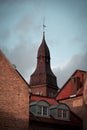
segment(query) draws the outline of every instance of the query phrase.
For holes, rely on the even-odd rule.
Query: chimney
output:
[[[79,89],[80,87],[80,77],[76,76],[74,77],[72,77],[71,80],[71,95],[75,95]]]

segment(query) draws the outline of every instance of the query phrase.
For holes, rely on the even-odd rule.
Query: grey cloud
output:
[[[36,63],[36,57],[37,53],[36,55],[37,50],[35,49],[37,49],[37,45],[33,44],[28,45],[26,42],[22,42],[16,46],[13,50],[9,50],[9,49],[5,47],[1,47],[0,45],[0,47],[3,52],[9,60],[11,63],[11,64],[15,64],[16,68],[21,74],[25,79],[28,74],[28,78],[32,72],[32,70],[34,70]]]
[[[74,55],[64,68],[62,69],[58,67],[59,68],[54,69],[55,74],[56,74],[59,87],[61,88],[68,79],[74,72],[75,71],[78,69],[82,70],[87,71],[87,53],[83,54],[80,54]]]
[[[3,44],[6,42],[7,42],[8,38],[9,40],[10,34],[10,30],[6,29],[1,31],[0,32],[0,43]]]
[[[24,16],[19,19],[19,22],[18,20],[13,29],[13,32],[17,37],[19,41],[22,39],[26,40],[27,42],[31,40],[32,43],[32,40],[30,39],[33,39],[33,35],[37,35],[35,36],[41,35],[39,34],[41,29],[41,28],[40,24],[36,24],[35,21],[34,17],[30,16],[32,15],[26,14]]]
[[[0,4],[7,4],[11,5],[15,3],[20,3],[24,1],[22,0],[18,0],[20,1],[16,0],[0,0]]]
[[[11,62],[11,63],[16,65],[17,69],[22,75],[27,82],[29,82],[30,76],[34,71],[36,67],[37,53],[37,49],[38,49],[37,45],[33,44],[30,44],[30,46],[25,42],[21,42],[21,43],[14,48],[14,49],[9,51],[7,48],[3,47],[2,49],[5,53],[5,54],[9,59]],[[74,72],[75,70],[80,69],[86,71],[87,71],[87,53],[82,53],[84,54],[78,54],[74,55],[64,68],[62,70],[60,67],[53,69],[53,71],[57,77],[58,85],[61,88],[68,79]]]
[[[29,31],[30,31],[30,30],[33,26],[34,21],[33,23],[34,20],[33,17],[29,16],[29,14],[25,15],[19,20],[20,21],[16,24],[15,28],[15,31],[19,31],[23,33],[25,33]]]
[[[36,57],[35,59],[36,53],[35,54],[36,50],[37,47],[34,45],[33,44],[29,46],[29,45],[26,44],[28,43],[20,43],[11,53],[10,51],[10,56],[9,57],[12,63],[14,63],[17,67],[17,68],[21,73],[22,75],[26,75],[26,72],[30,69],[31,71],[34,66],[35,66],[36,62]]]

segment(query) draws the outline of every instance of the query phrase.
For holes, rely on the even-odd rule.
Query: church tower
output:
[[[57,83],[56,77],[53,73],[50,66],[50,52],[45,40],[45,32],[43,32],[43,37],[42,42],[38,50],[37,59],[37,66],[35,71],[30,77],[30,82],[31,92],[34,94],[41,95],[49,97],[54,97],[57,93],[58,88]]]

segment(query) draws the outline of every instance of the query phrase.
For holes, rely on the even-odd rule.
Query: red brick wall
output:
[[[49,87],[46,85],[39,85],[35,86],[31,86],[31,90],[32,94],[35,94],[45,96],[52,97],[56,95],[57,91],[56,89]]]
[[[28,86],[22,78],[18,73],[12,66],[2,53],[0,51],[0,130],[28,130],[29,120],[29,99]]]
[[[39,85],[35,86],[34,87],[32,86],[31,88],[31,92],[34,94],[45,96],[47,95],[46,90],[46,85]]]

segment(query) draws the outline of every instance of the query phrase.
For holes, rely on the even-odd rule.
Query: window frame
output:
[[[48,106],[40,105],[38,105],[37,115],[38,114],[40,116],[48,116]]]
[[[69,110],[61,108],[58,108],[58,118],[63,119],[69,119]]]

